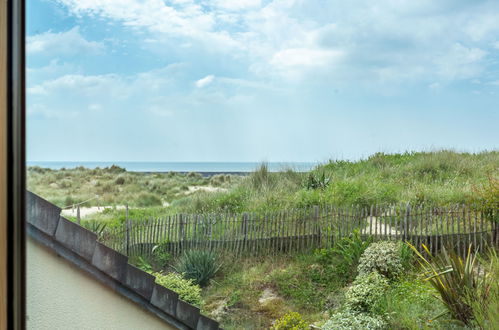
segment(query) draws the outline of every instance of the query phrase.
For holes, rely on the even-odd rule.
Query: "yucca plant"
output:
[[[329,176],[328,178],[323,170],[320,174],[315,174],[311,172],[307,178],[306,184],[306,188],[310,190],[313,189],[323,189],[327,188],[331,180]]]
[[[423,270],[427,281],[436,289],[439,294],[441,299],[454,319],[458,320],[466,325],[470,325],[474,317],[473,308],[473,303],[478,301],[484,304],[486,303],[489,295],[491,284],[491,277],[479,271],[480,266],[478,261],[477,254],[472,252],[472,246],[470,245],[463,260],[455,251],[448,251],[443,247],[441,254],[434,256],[424,243],[422,246],[428,257],[424,257],[414,246],[409,243],[408,244],[419,258],[419,263]]]
[[[219,270],[220,266],[214,253],[210,251],[202,250],[191,250],[184,253],[179,259],[176,265],[175,269],[187,279],[192,279],[197,284],[203,287],[206,286]]]
[[[90,221],[88,221],[82,222],[82,226],[91,231],[97,234],[98,237],[100,237],[104,232],[107,226],[106,224],[98,221],[92,220]]]

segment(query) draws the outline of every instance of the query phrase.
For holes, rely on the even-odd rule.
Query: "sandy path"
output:
[[[366,234],[373,234],[377,233],[377,235],[398,235],[399,231],[389,225],[377,220],[377,218],[373,216],[374,217],[368,217],[366,218],[367,224],[361,231],[361,233]],[[372,218],[372,231],[371,230],[371,224],[370,222]]]
[[[189,186],[188,189],[189,190],[184,193],[186,194],[190,194],[198,191],[213,192],[225,192],[229,189],[219,187],[205,186]]]
[[[113,206],[93,206],[91,207],[80,207],[80,217],[83,218],[93,214],[99,213],[104,211],[104,209],[109,209],[113,208]],[[64,216],[69,216],[76,217],[77,215],[77,208],[71,209],[73,208],[68,208],[70,209],[65,209],[60,212]],[[115,208],[119,210],[121,209],[125,209],[125,205],[117,205],[119,206],[115,206]]]

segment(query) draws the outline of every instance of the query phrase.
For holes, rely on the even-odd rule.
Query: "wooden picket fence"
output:
[[[498,210],[482,210],[478,207],[466,205],[456,205],[444,207],[433,207],[422,205],[391,205],[366,207],[354,206],[350,207],[320,206],[260,214],[255,213],[233,214],[181,214],[152,219],[127,219],[122,227],[108,230],[101,235],[100,240],[109,246],[131,256],[151,256],[159,248],[175,256],[186,250],[195,249],[224,250],[238,255],[258,255],[303,252],[319,248],[328,248],[341,238],[351,235],[355,230],[364,238],[370,237],[374,240],[397,240],[408,241],[419,247],[425,243],[432,252],[438,251],[443,246],[452,247],[463,253],[470,243],[476,249],[480,249],[487,245],[497,245],[499,240]]]

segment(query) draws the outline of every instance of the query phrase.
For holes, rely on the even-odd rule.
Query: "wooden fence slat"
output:
[[[482,218],[481,217],[479,218],[480,222],[479,224],[480,228],[480,245],[483,249],[483,247],[486,242],[483,238],[484,229],[483,224],[484,223]],[[480,214],[479,212],[475,211],[475,217],[478,218]]]
[[[278,234],[278,241],[280,244],[280,253],[283,253],[284,249],[284,243],[282,238],[284,237],[284,222],[283,224],[284,215],[286,211],[282,211],[280,212],[279,213],[279,229],[280,227]]]
[[[297,220],[296,224],[297,228],[297,240],[296,238],[297,244],[297,251],[299,252],[303,251],[303,235],[302,231],[303,227],[303,209],[298,209],[297,212]]]
[[[373,207],[371,204],[369,214],[369,236],[373,236]]]
[[[468,209],[469,208],[465,207],[465,211],[467,215],[466,217],[468,221],[468,239],[467,250],[472,242],[472,223],[471,214]],[[473,246],[473,248],[476,248],[476,246]]]
[[[461,213],[463,224],[463,230],[461,235],[460,235],[463,239],[463,243],[462,256],[464,257],[466,253],[467,244],[466,241],[466,231],[467,233],[466,224],[466,216],[464,207],[462,207]]]
[[[363,237],[371,236],[375,240],[407,240],[419,248],[424,242],[433,254],[443,247],[454,247],[463,256],[470,244],[479,252],[489,242],[495,245],[497,232],[497,225],[486,219],[486,214],[476,206],[454,205],[444,207],[404,204],[395,205],[374,204],[368,207],[356,205],[341,207],[326,205],[295,209],[266,212],[261,214],[247,213],[240,215],[225,213],[169,215],[161,218],[143,218],[131,219],[125,215],[125,221],[121,227],[109,229],[99,237],[100,241],[131,256],[139,255],[153,256],[153,247],[167,240],[172,255],[177,256],[185,251],[193,249],[207,249],[215,251],[232,251],[236,256],[286,253],[303,253],[317,248],[333,246],[337,240],[350,234],[357,229]]]

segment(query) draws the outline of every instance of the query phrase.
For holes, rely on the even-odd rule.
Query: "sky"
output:
[[[382,0],[378,1],[310,0],[216,0],[210,1],[176,0],[32,0],[27,2],[27,155],[29,161],[317,161],[364,158],[376,152],[430,151],[442,148],[473,152],[499,149],[499,1],[465,0]]]

